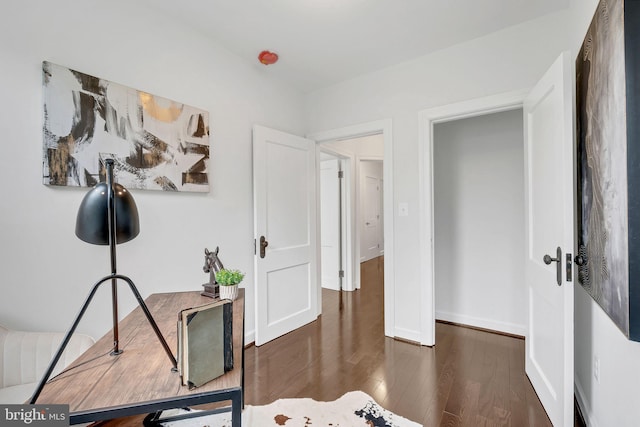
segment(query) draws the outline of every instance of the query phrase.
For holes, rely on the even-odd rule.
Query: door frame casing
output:
[[[508,92],[490,96],[423,110],[418,113],[419,134],[419,237],[420,259],[425,261],[420,264],[420,282],[422,283],[420,295],[420,344],[428,346],[435,346],[435,281],[434,270],[435,264],[434,255],[434,212],[433,193],[434,189],[433,162],[434,124],[500,112],[521,108],[529,89]]]
[[[377,134],[383,134],[384,156],[383,170],[384,218],[384,238],[385,246],[384,269],[384,323],[385,335],[389,337],[396,337],[395,322],[395,277],[394,268],[395,264],[394,255],[394,204],[393,181],[393,156],[392,133],[392,119],[383,119],[376,121],[368,122],[344,127],[326,131],[316,132],[306,135],[306,138],[316,141],[317,145],[326,142],[350,139]],[[355,286],[359,286],[359,274],[357,272],[358,282]],[[357,245],[355,240],[353,247]]]

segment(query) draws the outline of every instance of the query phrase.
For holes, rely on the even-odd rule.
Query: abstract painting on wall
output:
[[[193,107],[69,69],[45,61],[42,65],[44,96],[43,155],[43,180],[46,185],[90,187],[105,179],[104,160],[112,157],[115,161],[114,173],[116,181],[128,188],[176,191],[209,192],[208,172],[209,154],[209,125],[207,112]]]
[[[640,112],[638,94],[640,88],[639,69],[640,2],[635,0],[601,0],[591,23],[576,61],[577,141],[578,249],[578,281],[626,336],[634,340],[640,340],[640,251],[640,157],[638,116]]]

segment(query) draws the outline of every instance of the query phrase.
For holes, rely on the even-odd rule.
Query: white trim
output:
[[[401,332],[397,334],[395,327],[395,276],[394,269],[395,265],[394,252],[394,217],[393,166],[392,119],[384,119],[326,131],[318,132],[307,135],[307,138],[314,140],[318,143],[332,141],[341,140],[381,133],[383,134],[384,154],[383,176],[384,182],[383,187],[384,197],[384,233],[385,249],[384,272],[384,313],[385,335],[391,337],[400,336]],[[401,336],[402,338],[413,339],[408,337]],[[359,282],[354,285],[359,286]]]
[[[469,117],[473,117],[521,108],[524,100],[530,89],[525,90],[520,90],[469,100],[437,107],[420,111],[420,114],[429,118],[436,123],[451,121]]]
[[[433,125],[437,123],[520,108],[529,90],[519,90],[433,108],[420,111],[418,119],[419,126],[419,239],[421,264],[420,271],[420,281],[423,285],[420,294],[421,317],[420,322],[420,343],[429,346],[435,345],[435,301],[434,282],[433,213],[433,169],[432,165],[433,151]]]
[[[599,426],[595,419],[593,414],[593,410],[588,404],[588,400],[582,387],[577,376],[576,375],[574,385],[574,389],[576,398],[586,425],[592,427],[597,427]]]
[[[255,329],[251,331],[245,331],[245,340],[244,344],[245,346],[255,342]]]
[[[436,319],[449,322],[486,329],[498,332],[502,332],[517,335],[524,337],[526,332],[526,324],[517,324],[497,321],[489,319],[477,317],[469,316],[462,314],[440,311],[436,311]]]

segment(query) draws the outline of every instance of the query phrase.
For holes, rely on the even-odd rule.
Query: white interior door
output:
[[[363,244],[361,248],[361,261],[367,261],[380,255],[380,232],[379,228],[380,216],[380,183],[378,178],[374,176],[364,175],[363,208],[363,233],[362,238]]]
[[[334,290],[340,290],[339,276],[341,251],[340,250],[341,241],[340,224],[340,191],[339,168],[338,159],[324,160],[320,164],[320,191],[321,195],[320,200],[321,205],[320,209],[321,215],[321,277],[322,287]]]
[[[318,316],[318,279],[316,237],[316,179],[315,142],[307,139],[260,126],[254,126],[253,135],[254,213],[256,246],[255,267],[256,329],[255,344],[261,345],[312,321]],[[261,240],[268,244],[261,250]]]
[[[573,67],[569,56],[566,52],[555,62],[530,93],[524,103],[525,162],[525,210],[526,232],[525,266],[528,312],[528,330],[525,341],[526,349],[525,370],[554,426],[573,426],[574,385],[573,374],[573,288],[570,274],[567,278],[566,265],[572,262],[569,253],[573,253],[574,188],[573,183]],[[560,259],[547,265],[542,259],[546,254],[555,259],[558,246],[562,252]],[[556,283],[558,267],[560,271],[560,285]]]

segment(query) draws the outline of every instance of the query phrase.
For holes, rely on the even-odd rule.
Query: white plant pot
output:
[[[223,299],[234,300],[237,298],[238,294],[238,285],[224,286],[220,285],[219,290],[220,288],[220,299]]]

